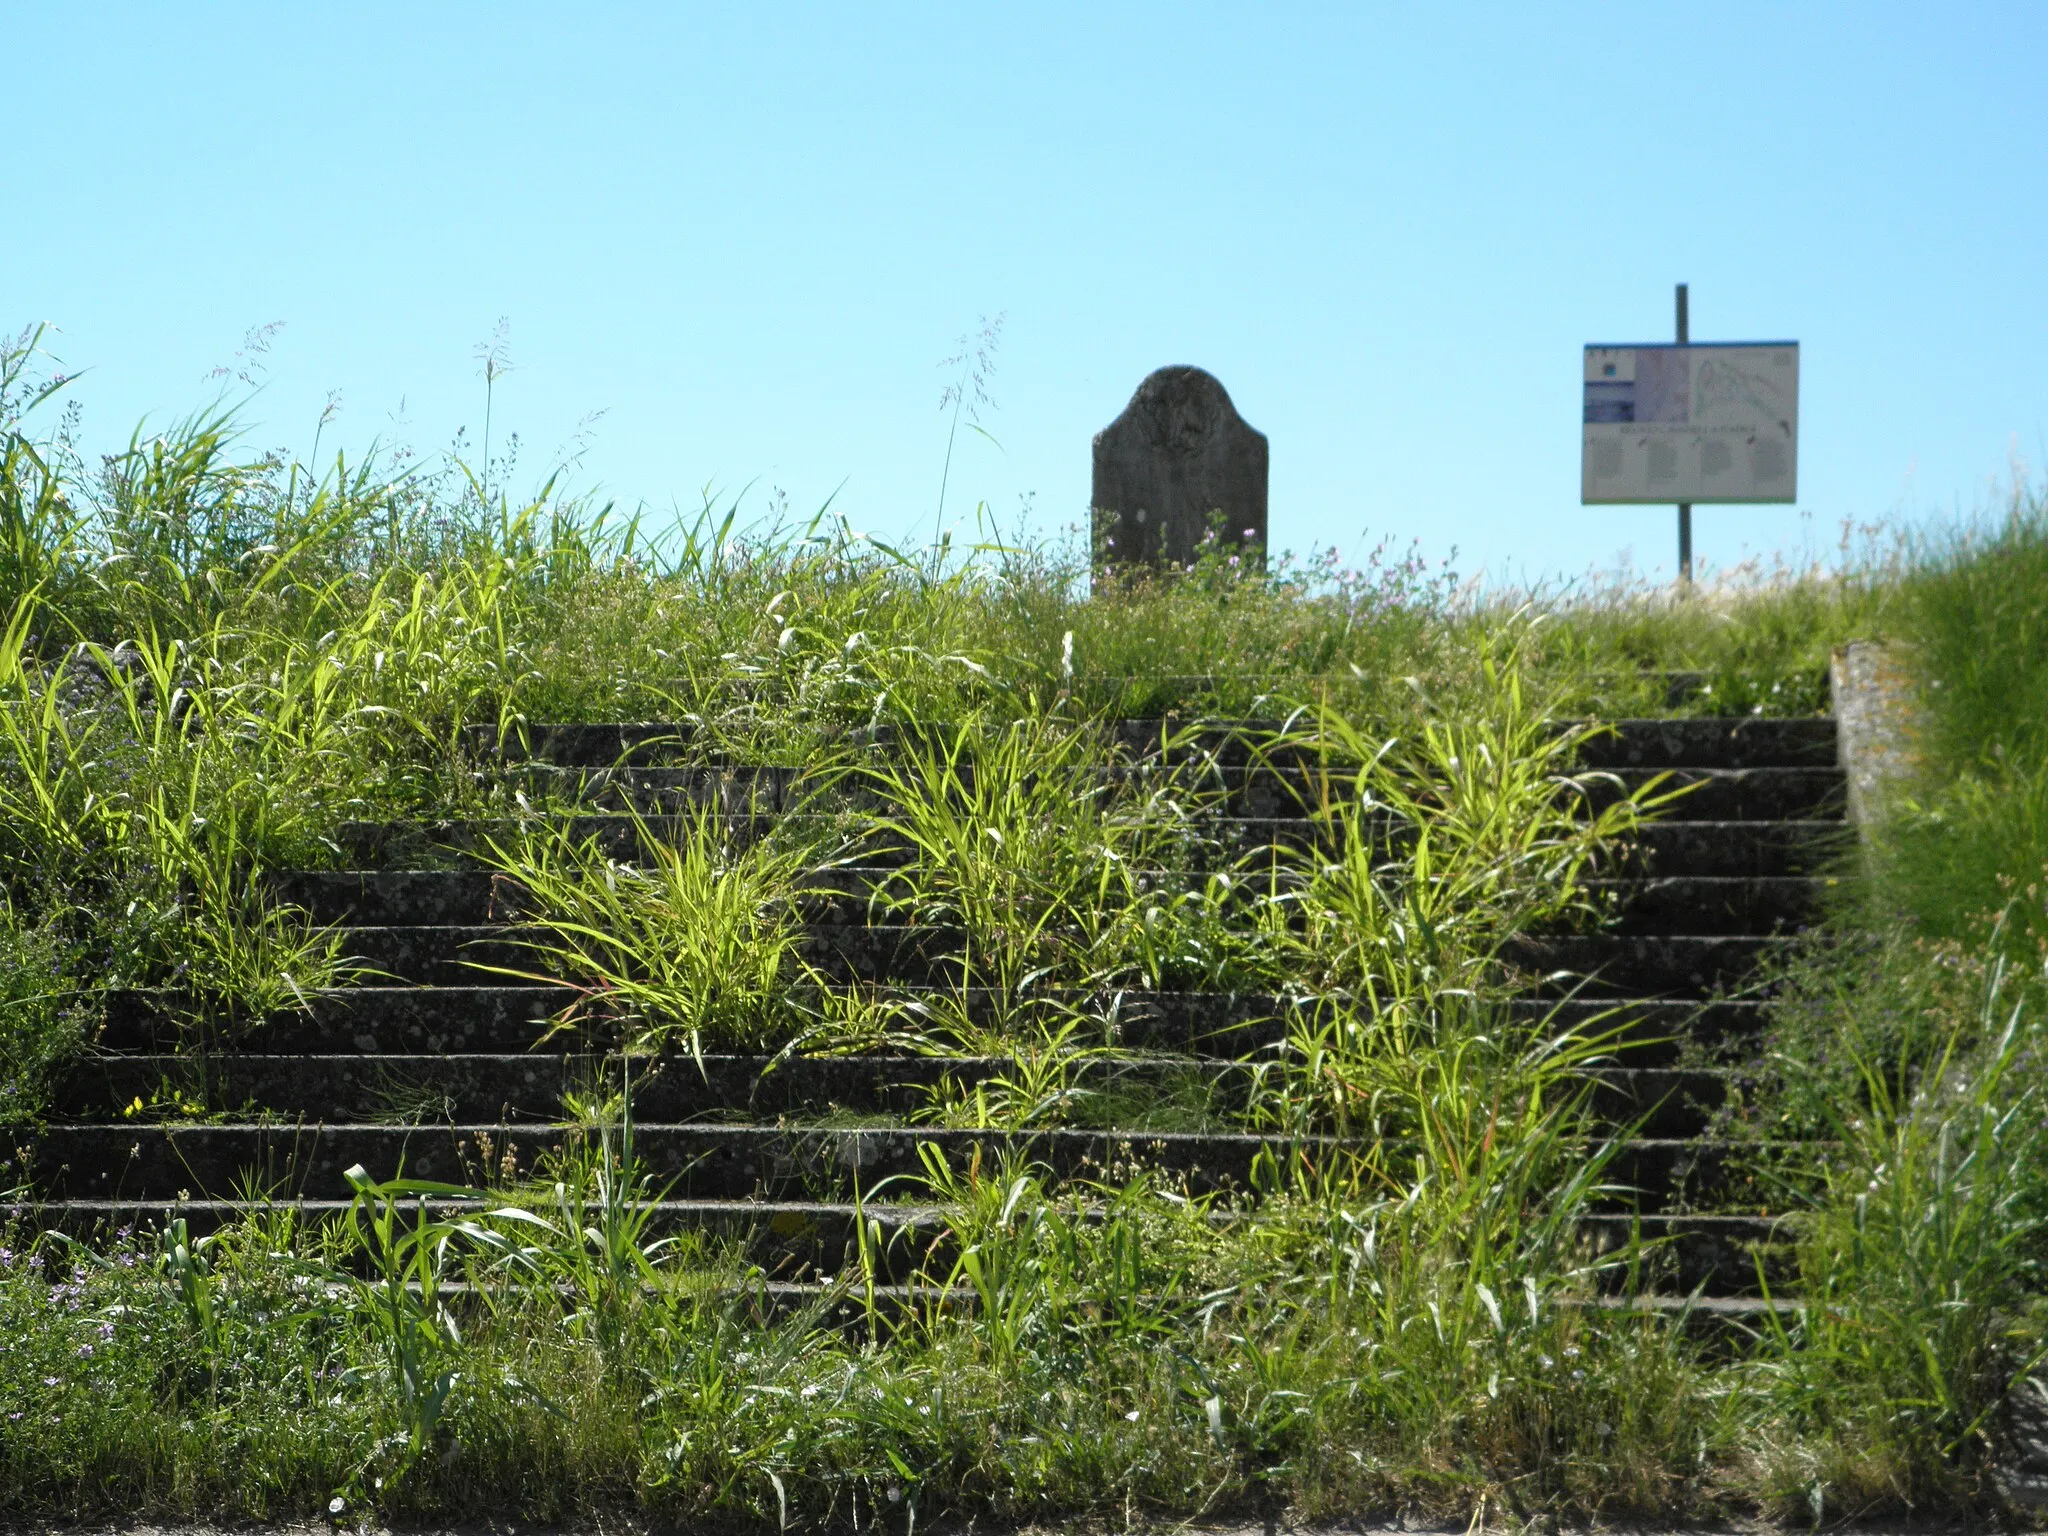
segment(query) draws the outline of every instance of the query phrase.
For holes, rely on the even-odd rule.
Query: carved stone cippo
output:
[[[1213,533],[1217,544],[1240,552],[1262,569],[1268,528],[1268,439],[1241,418],[1222,384],[1203,369],[1181,365],[1159,368],[1141,383],[1124,412],[1093,439],[1093,529],[1097,566],[1191,564]]]

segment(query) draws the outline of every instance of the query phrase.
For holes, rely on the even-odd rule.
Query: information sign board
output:
[[[1582,442],[1582,503],[1770,503],[1796,500],[1798,348],[1797,342],[1592,346],[1585,347]]]

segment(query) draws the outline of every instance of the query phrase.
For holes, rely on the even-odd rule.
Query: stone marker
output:
[[[1915,686],[1907,655],[1898,645],[1855,641],[1832,651],[1830,670],[1832,711],[1837,721],[1839,761],[1846,774],[1849,818],[1868,840],[1872,826],[1883,819],[1909,785],[1920,764]]]
[[[1094,438],[1093,449],[1093,531],[1097,566],[1191,564],[1214,525],[1221,545],[1247,546],[1262,569],[1268,524],[1268,438],[1242,420],[1221,383],[1202,368],[1169,365],[1144,379],[1122,414]]]

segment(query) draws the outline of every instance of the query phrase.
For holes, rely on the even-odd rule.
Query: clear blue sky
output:
[[[1160,363],[1208,366],[1272,442],[1272,542],[1359,551],[1384,532],[1498,577],[1672,563],[1671,511],[1577,505],[1579,346],[1669,336],[1672,282],[1691,283],[1695,339],[1798,338],[1803,344],[1801,506],[1701,510],[1699,549],[1712,560],[1831,544],[1840,519],[1923,518],[1986,505],[2014,450],[2038,464],[2048,437],[2048,5],[1923,6],[757,5],[56,5],[0,0],[7,80],[0,325],[52,320],[98,443],[205,401],[249,327],[282,320],[252,415],[258,440],[305,450],[330,389],[344,404],[327,443],[397,436],[429,450],[483,417],[476,345],[506,316],[514,371],[499,383],[496,429],[518,428],[535,471],[597,411],[580,477],[628,503],[694,503],[700,487],[782,489],[804,511],[835,490],[857,528],[929,529],[947,440],[939,362],[982,313],[1006,315],[985,423],[1002,447],[963,437],[953,471],[952,512],[985,498],[1009,528],[1026,494],[1044,531],[1085,516],[1090,438]]]

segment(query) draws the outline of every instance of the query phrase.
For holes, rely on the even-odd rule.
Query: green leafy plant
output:
[[[560,823],[523,824],[515,835],[488,843],[490,865],[515,880],[524,894],[528,937],[517,939],[544,969],[536,972],[484,966],[501,974],[566,981],[582,994],[559,1021],[564,1027],[602,1019],[622,1023],[642,1046],[680,1039],[694,1054],[710,1043],[770,1042],[787,1026],[789,993],[808,973],[800,951],[803,854],[757,842],[735,845],[717,808],[696,803],[682,813],[672,838],[635,812],[641,862],[625,863],[606,857],[593,837],[579,841]]]
[[[1271,760],[1307,760],[1306,808],[1324,836],[1322,849],[1277,851],[1293,878],[1298,954],[1326,985],[1358,989],[1379,1015],[1397,1017],[1432,997],[1474,994],[1485,987],[1505,939],[1539,925],[1598,915],[1586,881],[1595,862],[1676,797],[1655,781],[1623,794],[1612,775],[1574,771],[1575,756],[1605,728],[1591,723],[1562,727],[1525,680],[1527,633],[1511,625],[1483,653],[1473,696],[1427,708],[1413,731],[1375,740],[1348,717],[1322,706],[1266,750]]]
[[[1996,1447],[2007,1405],[2048,1362],[2048,1304],[2043,1301],[2043,1263],[2048,1257],[2048,1133],[2038,1064],[2044,1044],[2037,1000],[2010,984],[2004,963],[1995,963],[1982,983],[1981,1016],[1916,1059],[1852,1055],[1858,1092],[1836,1100],[1830,1132],[1842,1144],[1803,1228],[1798,1251],[1801,1306],[1789,1319],[1773,1313],[1760,1366],[1776,1407],[1807,1436],[1790,1455],[1772,1458],[1782,1497],[1794,1508],[1831,1484],[1838,1503],[1896,1494],[1916,1502],[1955,1497]]]
[[[877,908],[911,922],[955,927],[962,933],[964,978],[1009,999],[1025,997],[1061,968],[1078,968],[1095,981],[1111,981],[1142,958],[1134,933],[1150,932],[1155,951],[1172,947],[1156,930],[1173,915],[1144,900],[1147,878],[1157,875],[1186,835],[1186,808],[1170,791],[1176,782],[1169,772],[1138,798],[1116,795],[1121,771],[1087,721],[1067,719],[1032,700],[1018,720],[973,719],[935,731],[910,727],[892,749],[859,768],[859,780],[880,802],[873,823],[875,836],[909,851],[909,861],[876,890]]]

